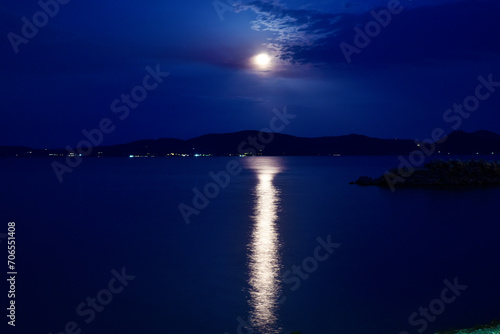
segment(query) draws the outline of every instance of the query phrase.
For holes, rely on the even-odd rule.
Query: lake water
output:
[[[16,221],[18,278],[16,285],[17,333],[160,333],[288,333],[295,331],[314,334],[332,333],[367,334],[432,333],[439,329],[471,326],[498,318],[500,308],[499,213],[500,188],[460,189],[399,189],[394,192],[376,187],[362,187],[348,184],[362,175],[378,176],[398,163],[396,157],[274,157],[228,158],[87,159],[59,184],[48,159],[0,159],[0,233],[7,233],[7,221]],[[194,188],[201,190],[213,180],[209,172],[219,173],[221,186],[208,185],[209,199],[197,199],[198,210],[193,204]],[[195,210],[187,224],[179,209],[181,202]],[[222,177],[229,164],[233,173],[229,180]],[[8,307],[4,295],[1,309]]]

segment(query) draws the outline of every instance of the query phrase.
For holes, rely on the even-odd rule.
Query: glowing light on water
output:
[[[250,318],[253,329],[260,333],[280,333],[281,329],[279,326],[277,317],[278,301],[281,290],[280,271],[281,267],[279,235],[277,231],[276,221],[278,217],[277,212],[279,207],[280,193],[273,184],[274,176],[280,171],[271,163],[273,158],[258,158],[251,161],[256,169],[259,181],[255,189],[255,215],[253,216],[254,224],[249,247],[249,267],[250,303],[251,311]]]

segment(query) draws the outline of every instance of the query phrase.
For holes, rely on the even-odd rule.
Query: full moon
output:
[[[254,63],[259,67],[264,68],[268,67],[271,61],[271,57],[268,55],[264,53],[263,53],[254,57]]]

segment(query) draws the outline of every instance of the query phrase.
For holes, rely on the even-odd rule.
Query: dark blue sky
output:
[[[355,28],[365,29],[367,23],[375,19],[369,12],[387,9],[388,2],[375,0],[355,1],[341,0],[218,1],[219,14],[211,0],[114,1],[106,0],[59,0],[62,4],[47,7],[54,17],[38,13],[42,8],[37,1],[4,0],[0,5],[0,23],[2,38],[0,45],[1,86],[0,145],[25,145],[37,147],[54,147],[75,146],[82,137],[82,130],[95,128],[103,118],[110,118],[117,129],[105,136],[103,144],[114,144],[149,138],[173,137],[185,139],[208,133],[230,132],[268,127],[274,108],[288,107],[289,112],[298,115],[283,132],[308,137],[356,133],[385,138],[426,139],[436,126],[451,132],[450,125],[442,121],[445,111],[474,93],[480,75],[500,82],[500,1],[402,0],[396,14],[392,14],[390,23],[375,33],[367,46],[352,54],[348,63],[340,47],[342,41],[354,46]],[[110,104],[143,83],[147,66],[171,73],[121,120]],[[484,129],[500,133],[500,88],[463,122],[458,130],[472,131]],[[268,69],[258,68],[251,58],[260,53],[267,53],[274,58]],[[24,28],[23,16],[33,23],[33,15],[40,26],[36,34]],[[53,4],[56,0],[41,0]]]

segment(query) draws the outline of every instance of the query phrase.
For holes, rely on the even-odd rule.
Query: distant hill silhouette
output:
[[[90,156],[119,157],[124,157],[132,155],[149,156],[194,155],[194,154],[219,156],[226,155],[236,155],[245,153],[256,155],[300,155],[308,156],[317,155],[392,155],[407,154],[419,148],[413,140],[407,139],[382,139],[353,134],[341,136],[307,138],[275,133],[262,133],[258,131],[242,131],[233,133],[221,134],[209,134],[187,140],[168,138],[163,138],[155,140],[142,140],[118,145],[94,147]],[[500,135],[487,131],[479,131],[471,133],[456,131],[449,135],[443,143],[437,145],[436,154],[439,150],[441,154],[490,154],[494,152],[500,155]],[[44,157],[65,156],[69,153],[64,149],[39,149],[16,146],[0,146],[0,157],[24,157],[29,156]]]

